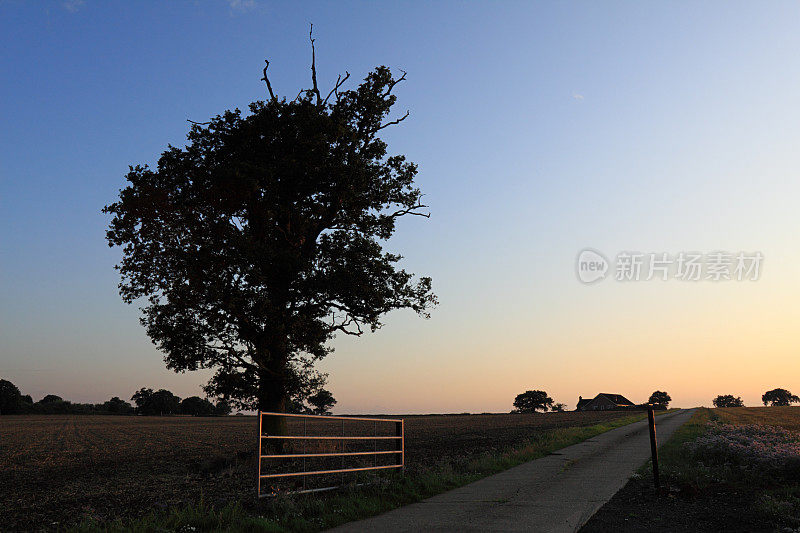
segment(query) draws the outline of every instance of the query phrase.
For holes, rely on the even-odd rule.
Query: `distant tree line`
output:
[[[510,413],[526,413],[545,412],[549,411],[554,412],[564,412],[567,406],[563,403],[556,403],[545,391],[539,390],[529,390],[516,396],[513,403],[514,408]],[[648,403],[652,404],[658,409],[666,409],[672,400],[668,393],[661,391],[654,391],[650,397]]]
[[[800,403],[800,397],[783,388],[777,388],[765,392],[762,396],[762,401],[764,406],[789,406],[794,403]],[[744,407],[743,401],[740,397],[729,394],[724,395],[719,395],[712,400],[713,407]]]
[[[7,380],[0,379],[0,415],[21,414],[71,414],[152,415],[173,415],[180,414],[196,416],[223,416],[231,413],[231,407],[226,399],[220,399],[215,403],[197,396],[193,396],[182,400],[171,392],[163,389],[153,392],[152,389],[143,388],[136,392],[131,399],[136,406],[118,397],[114,397],[103,403],[94,404],[88,403],[74,403],[53,394],[48,394],[35,403],[30,395],[23,395],[17,386]]]
[[[227,399],[219,399],[215,404],[208,400],[197,396],[193,396],[182,399],[164,388],[157,391],[147,388],[142,388],[130,398],[136,405],[135,410],[137,414],[154,416],[173,415],[178,414],[196,416],[224,416],[230,414],[231,407]]]

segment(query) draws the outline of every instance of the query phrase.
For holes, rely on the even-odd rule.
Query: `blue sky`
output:
[[[412,111],[409,119],[386,134],[391,149],[420,164],[419,182],[433,213],[432,219],[405,221],[388,247],[405,255],[408,269],[432,276],[441,304],[428,322],[402,311],[388,318],[386,328],[368,338],[336,340],[337,350],[321,367],[331,373],[330,387],[344,412],[503,411],[523,389],[542,388],[569,405],[602,389],[643,401],[654,388],[668,389],[683,406],[709,402],[712,393],[738,393],[754,404],[765,387],[792,386],[781,379],[796,364],[797,238],[798,156],[800,7],[797,3],[485,2],[359,2],[275,3],[258,1],[137,3],[75,2],[0,2],[0,343],[0,374],[37,398],[51,392],[79,401],[102,401],[115,394],[126,398],[141,386],[166,387],[183,396],[198,393],[206,375],[169,373],[138,323],[136,307],[123,304],[116,292],[118,251],[105,246],[103,205],[113,201],[129,164],[153,163],[168,143],[182,145],[188,123],[266,97],[260,70],[268,57],[273,88],[290,98],[309,85],[308,23],[314,22],[320,85],[328,86],[346,69],[356,81],[380,63],[409,73],[399,93],[397,112]],[[765,256],[764,278],[750,285],[613,284],[587,288],[574,279],[574,256],[587,245],[605,251],[760,250]]]

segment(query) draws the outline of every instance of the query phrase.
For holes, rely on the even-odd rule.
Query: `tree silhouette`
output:
[[[104,403],[102,407],[104,411],[111,413],[120,414],[128,414],[133,412],[133,408],[131,404],[123,400],[118,397],[112,397],[111,399]]]
[[[716,407],[743,407],[744,405],[741,397],[735,397],[732,395],[719,395],[712,400],[712,404]]]
[[[766,392],[762,396],[762,401],[765,406],[769,405],[774,406],[788,406],[792,403],[800,403],[800,397],[794,395],[788,390],[781,388],[777,388]]]
[[[14,384],[7,380],[0,379],[0,415],[15,414],[19,412],[21,408],[22,397],[19,389]]]
[[[547,411],[554,403],[553,399],[548,396],[546,392],[539,390],[533,390],[517,395],[513,403],[515,408],[514,412],[525,413],[532,413],[538,410]]]
[[[131,400],[135,403],[138,414],[143,414],[145,407],[152,397],[153,393],[153,390],[148,388],[142,388],[136,392],[132,395]]]
[[[230,404],[226,399],[222,398],[223,399],[219,399],[214,408],[214,414],[218,416],[226,416],[230,414],[232,410]]]
[[[196,416],[209,416],[215,413],[215,406],[206,399],[201,398],[197,396],[192,396],[181,401],[180,406],[180,410],[181,414]]]
[[[103,208],[113,216],[107,234],[108,245],[122,247],[120,294],[128,304],[145,297],[142,321],[152,342],[164,353],[167,367],[178,372],[210,367],[216,371],[205,389],[210,396],[226,396],[238,408],[284,412],[288,401],[310,379],[321,379],[312,364],[332,351],[328,342],[338,333],[358,336],[381,327],[383,314],[408,307],[424,317],[436,302],[429,277],[415,278],[397,265],[402,256],[384,251],[381,244],[393,234],[398,218],[416,215],[428,217],[414,180],[418,167],[401,155],[389,156],[380,131],[407,118],[388,119],[396,97],[392,91],[406,76],[395,77],[384,65],[375,69],[353,90],[342,90],[348,73],[324,97],[317,85],[312,39],[312,85],[292,100],[275,96],[265,67],[262,73],[270,98],[250,104],[250,115],[229,110],[205,123],[192,123],[186,148],[169,147],[160,157],[157,168],[132,166],[118,201]]]
[[[672,400],[668,393],[661,391],[654,391],[649,398],[648,403],[652,404],[659,407],[666,409],[671,401]]]
[[[151,389],[146,388],[142,388],[133,395],[131,399],[137,406],[137,413],[145,415],[162,415],[177,414],[180,410],[180,405],[181,399],[168,390],[162,389],[155,392]]]
[[[551,407],[551,411],[556,412],[564,412],[567,406],[563,403],[554,403]]]
[[[60,402],[64,401],[62,397],[53,394],[49,394],[45,396],[38,403],[45,404]]]
[[[307,401],[311,405],[313,414],[323,415],[330,414],[330,410],[337,402],[331,393],[331,392],[325,389],[322,389],[315,394],[310,396]]]

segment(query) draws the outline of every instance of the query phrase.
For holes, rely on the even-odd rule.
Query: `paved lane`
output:
[[[331,532],[485,532],[489,531],[528,532],[575,532],[624,485],[634,472],[649,459],[650,451],[647,424],[645,420],[606,432],[578,444],[559,450],[555,453],[417,503],[390,511],[372,518],[343,525]],[[657,438],[662,443],[679,427],[691,417],[693,410],[683,410],[656,417]]]

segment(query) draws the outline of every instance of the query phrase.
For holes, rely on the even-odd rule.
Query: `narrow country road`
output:
[[[648,460],[650,451],[647,421],[645,420],[609,431],[541,458],[420,502],[364,520],[346,524],[330,531],[339,532],[462,532],[466,531],[481,532],[495,531],[512,532],[575,532],[624,485],[634,472]],[[689,409],[656,417],[657,438],[661,443],[692,416],[693,410]]]

